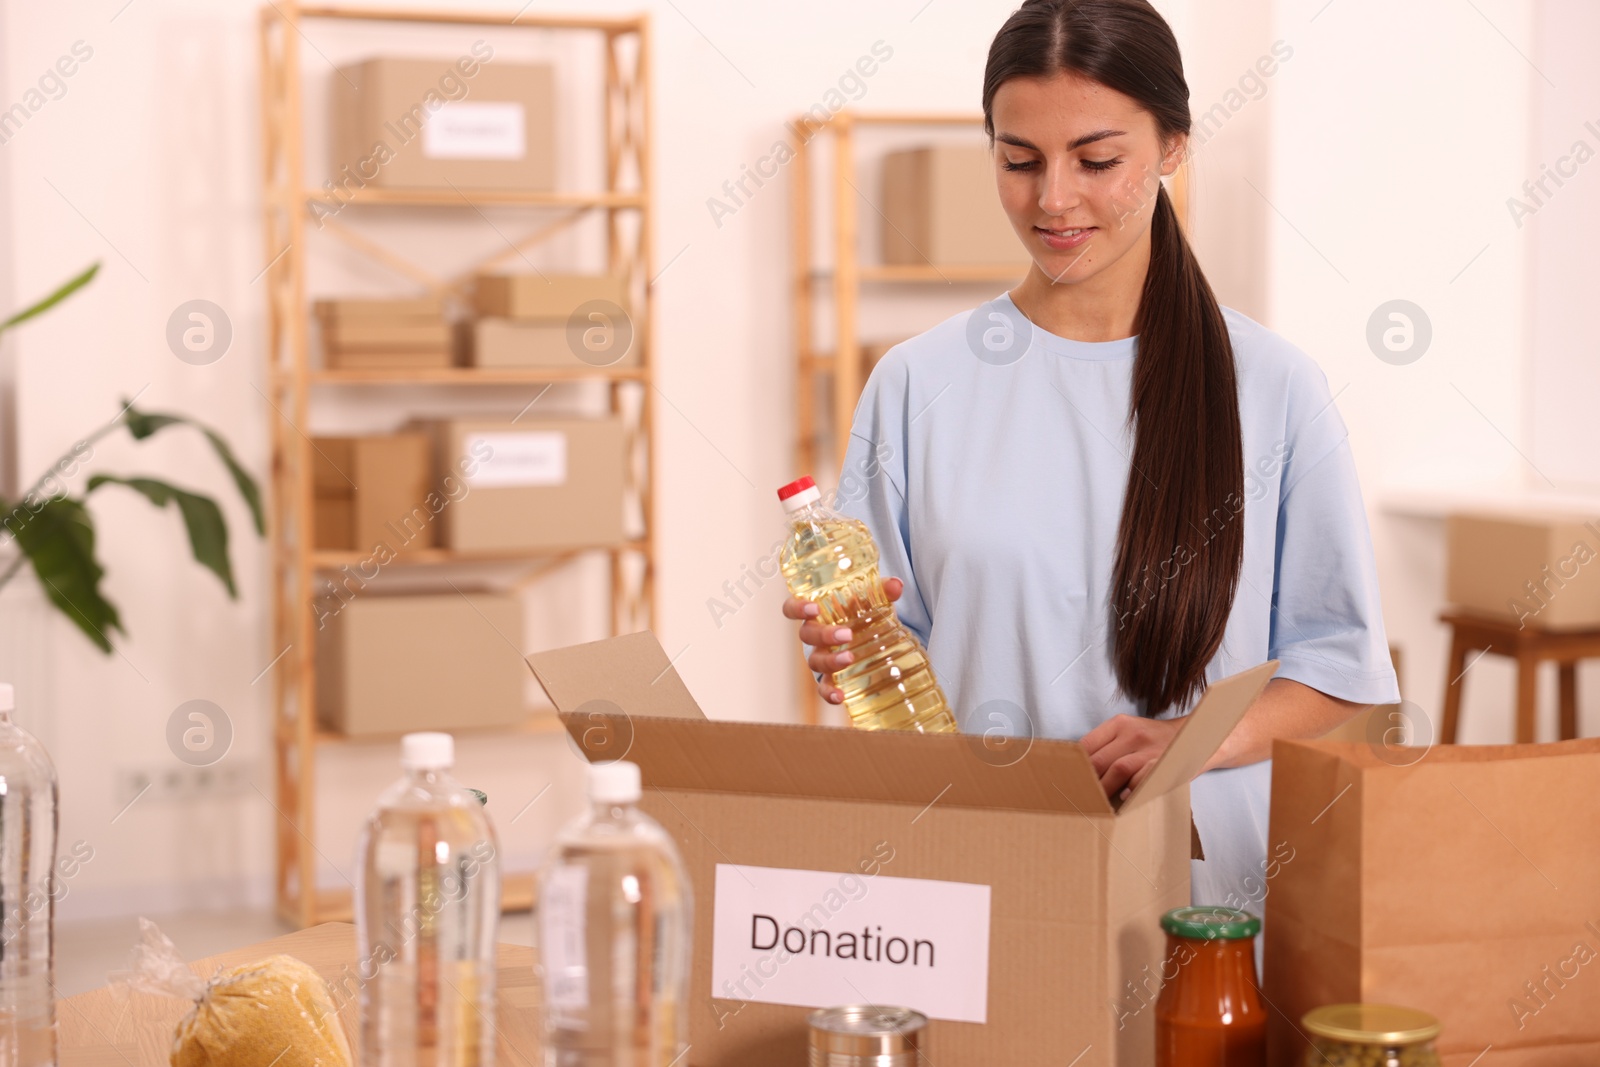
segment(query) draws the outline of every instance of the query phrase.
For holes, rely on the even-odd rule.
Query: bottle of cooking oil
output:
[[[781,566],[792,594],[819,604],[818,621],[825,626],[848,626],[853,633],[847,648],[855,660],[833,676],[853,725],[867,729],[907,729],[928,733],[957,731],[958,727],[933,672],[924,648],[913,634],[901,625],[885,592],[878,571],[879,553],[866,525],[824,506],[812,477],[804,477],[778,490],[792,530],[781,554]]]

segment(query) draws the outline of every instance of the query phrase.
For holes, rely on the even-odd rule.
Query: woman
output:
[[[1193,901],[1258,908],[1266,866],[1271,740],[1320,737],[1365,705],[1399,700],[1384,634],[1368,529],[1345,430],[1318,365],[1272,331],[1215,301],[1159,180],[1182,162],[1191,122],[1180,54],[1169,26],[1145,0],[1029,0],[1002,27],[990,49],[982,94],[1001,202],[1034,263],[1018,288],[892,349],[872,372],[855,413],[838,506],[870,526],[899,616],[922,640],[963,729],[1082,739],[1108,796],[1125,793],[1149,772],[1208,683],[1273,658],[1279,671],[1192,787],[1192,806],[1207,858],[1193,864]],[[812,604],[790,597],[783,611],[797,620],[825,698],[840,701],[831,673],[851,663],[848,631],[823,632]]]

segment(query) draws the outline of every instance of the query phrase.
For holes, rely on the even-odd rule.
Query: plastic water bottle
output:
[[[545,1067],[681,1067],[687,1039],[692,894],[678,851],[665,829],[635,806],[641,795],[640,771],[636,764],[618,761],[588,766],[589,811],[562,829],[540,874],[536,910],[537,965],[542,982]]]
[[[878,568],[879,553],[866,524],[843,515],[823,504],[812,477],[803,477],[777,490],[792,530],[779,559],[791,594],[819,604],[818,622],[827,627],[848,626],[853,632],[847,648],[855,660],[833,676],[852,724],[865,729],[905,729],[928,733],[957,731],[958,727],[919,639],[901,624],[883,587]]]
[[[53,763],[41,743],[10,720],[15,704],[13,685],[0,682],[0,907],[0,1064],[35,1067],[56,1064],[55,1004],[53,950],[58,783]]]
[[[453,737],[443,733],[413,733],[401,738],[402,778],[382,794],[360,837],[355,897],[362,1038],[361,1056],[364,1067],[492,1067],[494,1061],[496,940],[500,908],[500,878],[497,840],[482,803],[452,777]]]

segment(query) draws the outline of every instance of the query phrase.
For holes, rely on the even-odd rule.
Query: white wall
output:
[[[1521,248],[1506,227],[1501,199],[1525,177],[1526,77],[1514,50],[1468,6],[1337,0],[1310,21],[1321,2],[1242,0],[1227,10],[1162,2],[1185,44],[1195,109],[1209,108],[1280,38],[1295,50],[1198,157],[1196,242],[1221,299],[1269,323],[1323,362],[1350,426],[1371,507],[1389,481],[1515,476],[1517,457],[1450,386],[1452,381],[1515,439],[1521,431]],[[773,488],[793,475],[787,175],[769,183],[719,227],[705,203],[782,136],[782,120],[817,101],[880,38],[894,49],[855,106],[874,109],[976,110],[986,44],[1013,4],[910,0],[867,6],[827,0],[794,10],[710,0],[648,2],[656,26],[657,282],[660,639],[712,716],[784,719],[793,715],[793,638],[776,581],[719,627],[705,605],[779,536]],[[16,342],[22,471],[39,469],[134,393],[146,407],[192,412],[225,430],[254,471],[266,473],[261,267],[254,4],[174,0],[34,5],[1,3],[0,104],[13,101],[79,39],[95,54],[0,153],[13,186],[0,292],[9,268],[19,301],[99,258],[106,266],[93,287]],[[216,465],[178,433],[142,446],[110,441],[97,450],[96,468],[160,473],[217,495],[231,520],[242,599],[234,604],[188,559],[174,517],[111,494],[96,503],[107,583],[131,634],[103,658],[23,586],[0,593],[0,668],[18,679],[25,716],[51,744],[62,774],[64,840],[87,839],[98,852],[73,885],[63,915],[218,905],[267,898],[272,824],[266,666],[271,660],[265,555]],[[252,787],[203,811],[141,801],[120,815],[119,774],[173,763],[162,736],[171,710],[197,696],[224,706],[238,731],[229,762],[246,770]],[[463,776],[489,790],[512,855],[530,860],[574,802],[575,766],[558,739],[464,743]],[[1404,525],[1373,510],[1391,630],[1408,649],[1437,640],[1427,622],[1438,598],[1436,557]],[[389,774],[390,752],[355,747],[328,751],[321,770],[329,792],[315,833],[329,883],[347,873],[356,823]],[[1435,350],[1409,368],[1380,363],[1362,340],[1367,313],[1394,295],[1417,300],[1435,320]],[[233,317],[235,346],[218,364],[195,368],[173,358],[162,337],[169,311],[194,296],[215,300]],[[897,321],[930,323],[988,294],[949,292],[898,309]],[[1483,12],[1516,41],[1528,34],[1517,4],[1479,0]],[[311,31],[311,42],[338,56],[364,44]],[[380,422],[389,417],[353,401],[337,412]],[[553,789],[509,829],[510,815],[552,781]],[[1407,681],[1429,683],[1436,672],[1423,658]],[[1459,272],[1493,231],[1493,251]],[[314,48],[306,48],[308,71],[325,78]],[[629,12],[637,3],[587,5]],[[491,402],[526,402],[513,390]]]

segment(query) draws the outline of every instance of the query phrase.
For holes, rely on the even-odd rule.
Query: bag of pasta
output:
[[[170,940],[149,920],[140,918],[141,936],[133,951],[132,973],[123,980],[129,988],[147,993],[193,1000],[193,1006],[177,1026],[169,1062],[175,1067],[351,1067],[351,1053],[326,983],[312,967],[297,958],[282,954],[217,973],[208,981],[192,973]]]

